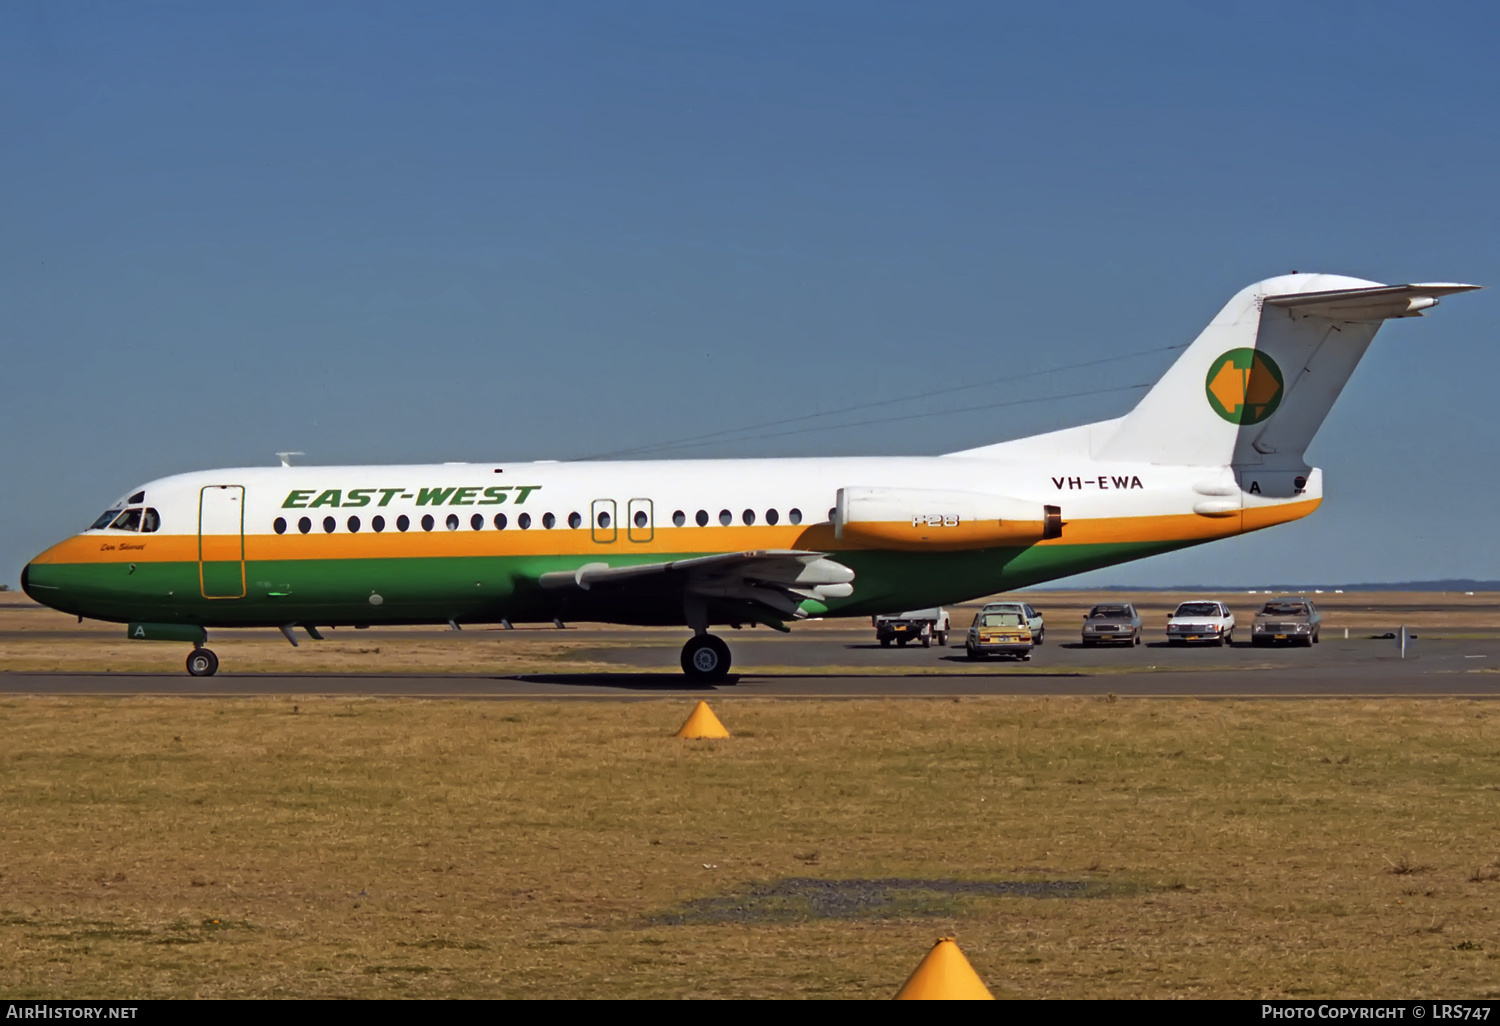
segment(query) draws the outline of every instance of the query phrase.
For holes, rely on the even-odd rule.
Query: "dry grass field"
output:
[[[691,700],[474,702],[317,698],[13,698],[0,703],[0,996],[889,997],[937,935],[952,932],[998,996],[1500,997],[1500,732],[1491,703],[1453,700],[1195,701],[1081,699],[713,700],[735,738],[719,743],[671,739]],[[212,645],[235,670],[384,673],[597,671],[609,645],[681,645],[681,631],[619,628],[610,632],[346,630],[294,650],[275,632],[216,633]],[[0,670],[180,670],[185,646],[126,642],[119,626],[75,622],[12,594],[0,594]],[[1429,636],[1500,634],[1500,595],[1319,595],[1327,629],[1386,630],[1405,622]],[[1116,593],[1028,593],[1053,623],[1075,623],[1089,605]],[[1131,596],[1152,625],[1183,595]],[[864,630],[859,620],[801,624],[798,633]],[[1223,595],[1247,615],[1262,597]]]
[[[715,743],[673,740],[691,700],[535,702],[291,699],[33,698],[0,700],[0,994],[6,996],[889,997],[937,935],[952,931],[996,995],[1025,997],[1500,996],[1500,714],[1491,703],[1450,700],[1235,702],[1022,699],[843,701],[715,700],[735,738]]]

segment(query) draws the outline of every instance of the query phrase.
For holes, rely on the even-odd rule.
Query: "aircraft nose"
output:
[[[30,598],[35,599],[30,590],[29,583],[31,564],[28,563],[21,572],[20,583],[22,591]]]

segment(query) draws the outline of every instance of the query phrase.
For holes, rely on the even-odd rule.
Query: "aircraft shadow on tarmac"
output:
[[[504,679],[540,684],[609,687],[625,690],[678,691],[686,693],[697,692],[712,692],[720,688],[737,684],[742,677],[738,674],[730,674],[724,680],[711,683],[691,681],[679,674],[664,673],[621,672],[617,673],[598,672],[594,673],[568,673],[507,675]]]
[[[871,674],[857,671],[835,673],[825,672],[799,673],[758,673],[730,674],[725,680],[712,683],[692,682],[672,673],[586,673],[520,674],[502,678],[536,684],[605,687],[627,690],[694,692],[708,692],[754,680],[772,681],[789,680],[871,680]],[[943,673],[879,674],[877,679],[934,679],[1016,677],[1037,678],[1078,678],[1090,675],[1077,672],[1022,671],[1005,670],[997,666],[995,671],[986,673]],[[943,657],[963,662],[963,658]]]

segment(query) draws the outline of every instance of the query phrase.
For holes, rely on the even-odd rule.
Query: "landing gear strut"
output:
[[[731,655],[727,644],[716,636],[707,633],[694,636],[684,645],[681,655],[681,665],[685,674],[690,680],[707,682],[723,680],[727,675],[731,664]]]
[[[219,660],[215,653],[206,648],[195,648],[186,661],[187,672],[191,675],[197,677],[207,677],[215,674],[219,665]]]

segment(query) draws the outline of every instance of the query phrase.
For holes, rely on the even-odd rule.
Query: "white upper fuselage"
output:
[[[348,517],[360,517],[362,530],[374,514],[387,518],[458,514],[466,531],[473,513],[529,513],[537,520],[552,512],[558,530],[567,530],[569,514],[578,513],[587,527],[595,500],[614,500],[623,517],[630,499],[649,499],[652,527],[672,526],[674,513],[682,512],[687,526],[697,526],[698,511],[707,513],[709,529],[719,527],[725,510],[734,525],[767,524],[771,511],[782,525],[796,509],[805,525],[829,520],[839,488],[854,485],[998,493],[1019,499],[1060,506],[1070,526],[1089,520],[1186,515],[1214,500],[1252,507],[1277,505],[1279,500],[1242,492],[1229,469],[1105,461],[1056,455],[1027,460],[1019,452],[1007,460],[955,456],[693,460],[689,461],[484,463],[413,465],[246,467],[174,475],[144,484],[144,505],[159,510],[162,534],[198,534],[198,495],[204,486],[228,484],[245,487],[244,534],[270,534],[276,519],[335,517],[338,531],[348,530]],[[1298,499],[1320,498],[1320,479],[1314,471]]]

